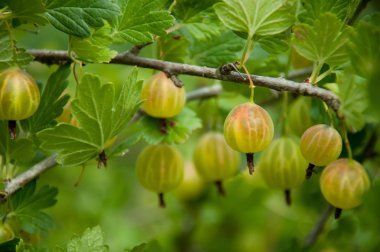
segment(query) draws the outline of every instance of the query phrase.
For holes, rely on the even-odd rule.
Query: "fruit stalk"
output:
[[[249,170],[249,174],[252,175],[254,171],[254,153],[246,153],[246,155],[247,165]]]
[[[220,196],[226,196],[225,190],[224,189],[223,184],[221,180],[217,180],[219,181],[215,181],[215,184],[217,188],[218,192]]]
[[[340,208],[336,208],[335,211],[335,216],[334,214],[335,219],[339,219],[342,213],[342,209]]]
[[[291,191],[288,189],[284,191],[285,195],[285,200],[287,205],[290,206],[291,204]]]
[[[315,165],[311,163],[309,163],[308,168],[307,168],[305,177],[306,179],[310,179],[310,178],[312,175],[314,171]]]
[[[14,120],[9,120],[8,123],[8,128],[11,140],[15,140],[16,138],[16,121]]]
[[[159,207],[161,208],[165,208],[166,206],[164,198],[164,194],[163,193],[159,193],[158,195],[159,203]]]

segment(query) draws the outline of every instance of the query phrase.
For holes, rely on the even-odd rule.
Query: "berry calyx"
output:
[[[240,162],[240,155],[235,151],[228,146],[222,134],[215,132],[210,132],[202,136],[195,148],[193,155],[193,160],[197,171],[200,175],[203,178],[207,181],[214,182],[217,187],[218,191],[221,196],[225,194],[222,184],[223,180],[233,177],[237,173]]]
[[[180,153],[170,145],[159,144],[161,145],[152,145],[145,148],[138,157],[136,167],[137,176],[141,184],[148,190],[158,193],[159,199],[159,207],[165,207],[165,201],[164,203],[163,193],[170,191],[179,186],[183,178],[184,162]]]
[[[354,160],[343,158],[344,159],[339,159],[329,164],[323,171],[320,180],[320,185],[322,193],[326,200],[332,205],[337,208],[336,217],[339,218],[341,209],[350,209],[359,206],[362,202],[362,197],[369,188],[370,182],[367,173],[361,164]]]
[[[290,195],[290,190],[299,186],[304,182],[304,172],[308,164],[300,152],[298,144],[292,139],[287,137],[281,137],[281,138],[274,140],[265,151],[263,151],[258,164],[258,170],[269,187],[285,191],[286,201],[289,206],[291,202]]]
[[[181,112],[185,104],[186,100],[185,90],[184,87],[179,88],[175,85],[171,79],[167,77],[165,73],[161,72],[153,76],[147,81],[143,85],[141,93],[141,97],[143,101],[143,110],[149,115],[153,117],[160,118],[170,118],[175,116]]]
[[[306,174],[306,178],[309,178],[311,176],[314,166],[324,166],[337,159],[341,153],[342,147],[342,139],[338,131],[332,127],[324,124],[320,124],[311,127],[305,131],[301,138],[300,147],[302,154],[305,158],[311,164],[308,169]]]
[[[253,154],[263,150],[270,144],[273,138],[274,130],[273,123],[271,118],[264,108],[250,102],[248,102],[237,106],[230,112],[225,120],[224,127],[224,134],[227,144],[234,150],[247,154],[247,162],[250,174],[254,172]]]

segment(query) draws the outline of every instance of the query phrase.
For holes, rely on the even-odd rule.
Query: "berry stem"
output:
[[[165,208],[166,206],[164,198],[164,194],[163,193],[159,193],[158,195],[159,203],[159,207],[161,208]]]
[[[291,191],[288,189],[287,189],[284,191],[285,195],[285,200],[287,205],[290,206],[291,206]]]
[[[255,87],[250,75],[246,67],[244,66],[246,65],[242,65],[243,68],[246,74],[250,84],[249,85],[250,91],[251,89],[250,98],[250,102],[253,103],[254,103],[254,89]]]
[[[223,184],[221,180],[217,180],[216,182],[215,180],[215,184],[217,188],[218,192],[220,196],[226,196],[225,190],[224,189]]]
[[[334,128],[333,121],[333,117],[330,111],[328,106],[327,106],[326,102],[322,101],[323,106],[325,110],[328,115],[330,124],[330,126]]]
[[[16,138],[16,127],[17,125],[15,120],[9,120],[8,123],[8,128],[11,140],[15,140]]]
[[[308,168],[307,168],[305,177],[306,179],[310,179],[311,175],[312,176],[314,169],[315,165],[311,163],[309,163]]]
[[[249,174],[252,175],[254,171],[254,153],[246,153],[246,155],[247,165],[249,170]]]
[[[99,152],[98,161],[98,168],[101,168],[102,163],[106,169],[107,165],[107,157],[104,150],[100,153]]]
[[[342,213],[342,209],[340,208],[336,208],[335,211],[335,217],[334,215],[335,219],[339,219]]]

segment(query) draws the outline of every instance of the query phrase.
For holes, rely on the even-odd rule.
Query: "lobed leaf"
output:
[[[67,247],[67,252],[77,252],[86,251],[101,252],[105,252],[109,251],[108,247],[104,242],[104,237],[103,239],[104,234],[99,226],[95,226],[97,227],[91,228],[93,229],[87,228],[81,236],[76,235],[68,242]]]
[[[51,24],[57,29],[65,33],[79,37],[89,37],[91,34],[90,27],[100,27],[104,25],[104,20],[111,21],[115,19],[120,14],[120,10],[117,4],[112,1],[104,0],[79,0],[81,1],[73,0],[44,0],[46,11],[45,15]]]
[[[119,0],[120,9],[122,14],[111,24],[114,30],[113,35],[116,41],[120,43],[129,42],[133,44],[139,44],[151,42],[153,41],[153,35],[166,35],[166,30],[172,26],[174,20],[170,13],[161,6],[161,0]]]
[[[345,64],[348,58],[346,49],[346,45],[352,30],[351,28],[346,26],[337,18],[335,14],[330,13],[326,13],[319,16],[319,18],[315,20],[313,26],[306,24],[299,24],[294,26],[293,30],[294,34],[293,41],[293,46],[300,55],[312,61],[317,62],[320,64],[326,63],[333,67]]]
[[[72,114],[77,120],[80,126],[79,128],[65,123],[59,124],[53,128],[47,129],[38,133],[38,137],[41,141],[41,148],[52,151],[58,151],[57,163],[67,166],[73,166],[81,164],[93,158],[104,150],[106,142],[118,134],[125,126],[137,109],[140,101],[139,93],[141,88],[141,82],[136,83],[137,71],[135,68],[129,76],[126,82],[119,86],[117,86],[111,83],[101,84],[99,77],[94,75],[88,74],[84,75],[77,90],[77,96],[72,103]]]

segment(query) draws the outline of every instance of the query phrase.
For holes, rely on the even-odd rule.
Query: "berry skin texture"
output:
[[[36,111],[39,105],[40,101],[40,94],[39,89],[34,79],[27,73],[20,69],[16,68],[10,68],[0,73],[0,120],[6,120],[13,121],[25,119],[33,115]]]
[[[148,190],[159,193],[163,193],[175,189],[182,182],[184,170],[184,162],[182,157],[178,151],[169,145],[159,144],[161,145],[152,145],[145,148],[140,154],[137,159],[137,176],[141,184]]]
[[[300,147],[303,156],[312,164],[318,166],[324,166],[337,159],[341,153],[342,147],[342,139],[338,131],[334,129],[334,128],[324,124],[320,124],[311,127],[305,131],[301,138]]]
[[[335,207],[341,209],[351,209],[361,204],[361,199],[363,195],[370,187],[370,182],[367,173],[360,163],[354,160],[344,159],[338,159],[327,166],[323,171],[320,180],[320,185],[322,193],[327,201]]]
[[[267,184],[274,189],[289,190],[299,186],[304,182],[305,173],[308,163],[303,157],[301,153],[298,145],[293,139],[286,137],[281,137],[281,138],[274,140],[270,145],[261,155],[258,165],[258,170]]]
[[[143,101],[143,110],[149,115],[153,117],[160,118],[170,118],[175,116],[181,112],[185,104],[186,100],[185,89],[184,87],[180,88],[175,85],[172,80],[165,75],[166,74],[162,72],[151,77],[148,81],[144,83],[141,93],[141,97]]]
[[[272,119],[266,111],[261,106],[248,102],[237,106],[228,114],[224,124],[224,134],[226,141],[231,148],[242,153],[255,153],[264,150],[271,142],[273,138],[274,130]]]
[[[207,181],[220,181],[234,176],[237,172],[239,167],[240,161],[240,155],[235,151],[228,146],[222,134],[215,132],[209,132],[201,137],[194,151],[193,156],[193,160],[197,171],[200,175],[203,178]]]

